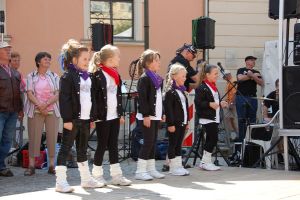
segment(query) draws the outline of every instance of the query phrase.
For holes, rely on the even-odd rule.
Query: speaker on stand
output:
[[[109,24],[101,23],[95,23],[91,25],[92,33],[92,47],[94,51],[98,51],[104,46],[107,44],[113,44],[113,25]]]
[[[300,0],[285,0],[284,3],[284,18],[296,18],[300,17]],[[269,17],[276,20],[277,19],[279,19],[279,0],[269,0]]]
[[[212,19],[208,17],[202,17],[192,20],[192,42],[193,46],[197,49],[214,49],[215,47],[215,20]]]

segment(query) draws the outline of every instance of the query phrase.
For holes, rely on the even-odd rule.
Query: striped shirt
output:
[[[35,85],[39,79],[38,72],[37,70],[34,71],[27,75],[27,81],[26,88],[26,92],[31,91],[32,91],[35,96]],[[45,75],[50,85],[51,89],[53,93],[59,90],[59,76],[56,74],[48,70]],[[25,113],[28,117],[33,118],[35,109],[35,106],[27,97],[26,100],[24,108]],[[53,104],[54,112],[56,116],[56,117],[60,117],[60,114],[58,101]]]

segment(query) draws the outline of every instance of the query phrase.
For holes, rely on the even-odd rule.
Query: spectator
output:
[[[25,111],[28,118],[29,147],[29,167],[24,173],[25,176],[30,176],[35,174],[35,157],[38,157],[40,154],[40,148],[41,138],[44,126],[45,124],[49,162],[50,163],[48,171],[49,174],[55,174],[54,166],[55,154],[55,149],[57,138],[58,133],[59,119],[60,115],[58,103],[59,81],[58,75],[50,71],[51,59],[51,55],[46,52],[40,52],[36,55],[35,60],[37,69],[30,73],[27,77],[27,99],[25,106]]]
[[[7,169],[4,161],[11,147],[12,137],[16,130],[16,126],[17,118],[22,119],[24,114],[23,113],[23,107],[21,98],[20,87],[20,81],[21,77],[19,73],[14,69],[9,67],[9,62],[11,58],[11,46],[6,42],[0,42],[0,104],[0,176],[4,176],[8,177],[13,175],[12,171],[8,167]]]
[[[23,121],[19,121],[18,119],[16,127],[17,126],[18,128],[19,126],[19,130],[18,134],[17,131],[14,133],[12,143],[12,147],[17,148],[23,145],[23,135],[21,131],[21,130],[23,127]],[[18,71],[18,70],[20,67],[20,62],[21,58],[19,53],[17,52],[12,52],[11,55],[10,63],[10,67]],[[26,84],[24,80],[23,75],[19,72],[21,76],[21,82],[20,86],[21,92],[22,101],[24,104],[25,100],[25,92]]]
[[[12,52],[11,54],[10,67],[13,68],[18,71],[20,67],[21,56],[20,55],[18,52]],[[23,93],[25,92],[26,84],[24,80],[23,75],[19,72],[21,76],[21,86],[20,84],[21,92]]]

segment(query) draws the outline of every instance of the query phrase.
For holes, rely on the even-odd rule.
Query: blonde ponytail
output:
[[[174,81],[173,78],[173,76],[177,75],[180,71],[185,71],[187,74],[187,72],[184,66],[178,63],[177,63],[170,65],[170,69],[167,75],[166,85],[165,90],[165,92],[170,91],[168,90],[172,89],[172,85]]]

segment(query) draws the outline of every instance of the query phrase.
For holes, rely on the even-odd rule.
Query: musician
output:
[[[263,113],[263,117],[266,122],[270,121],[272,117],[276,114],[279,109],[279,80],[278,78],[275,82],[275,90],[268,94],[266,98],[270,99],[274,99],[274,101],[270,100],[264,100]],[[271,113],[268,112],[269,109],[271,109]]]
[[[245,59],[245,65],[247,66],[238,69],[237,74],[238,87],[237,88],[238,92],[236,94],[236,106],[238,118],[239,134],[238,142],[242,142],[245,137],[246,129],[246,123],[255,123],[256,119],[257,105],[257,99],[255,99],[257,91],[257,85],[263,86],[264,82],[260,72],[254,69],[256,60],[257,58],[253,56],[247,56]]]
[[[185,43],[183,46],[176,50],[176,55],[170,62],[169,68],[172,64],[178,63],[184,66],[187,71],[186,80],[184,84],[184,85],[187,89],[187,91],[189,91],[198,87],[199,83],[199,74],[190,64],[190,62],[194,60],[196,56],[197,52],[193,45],[187,44]]]

